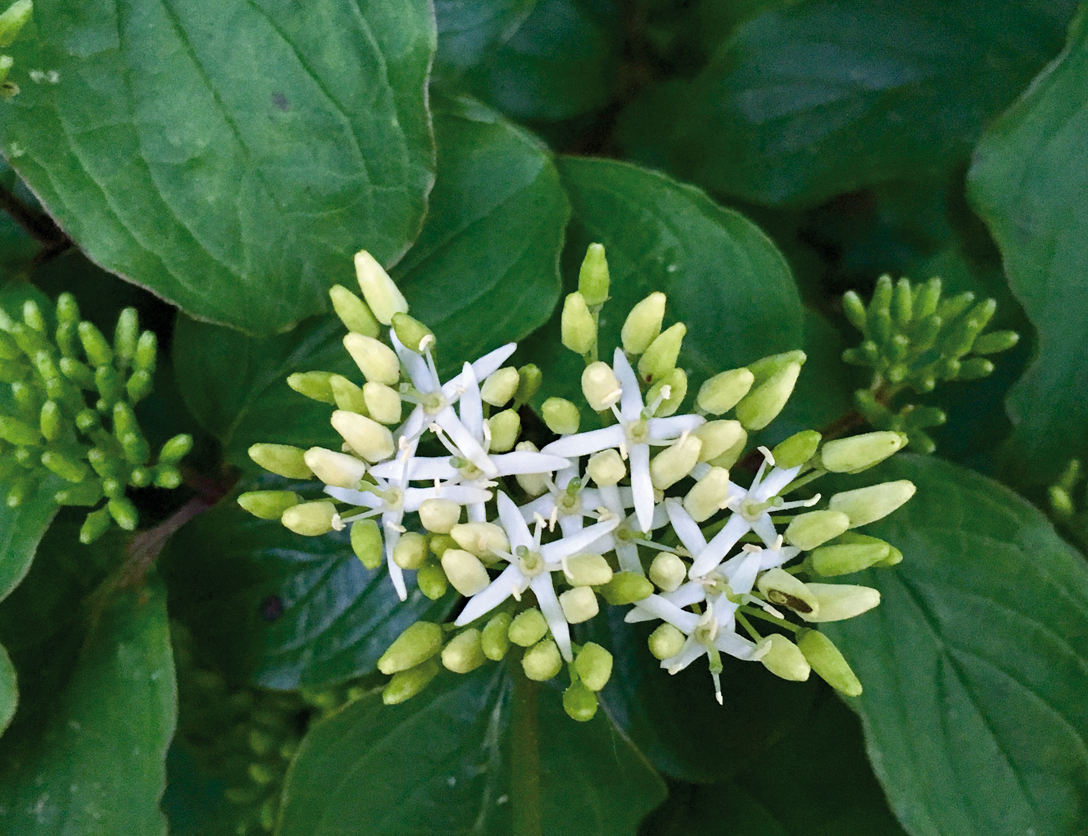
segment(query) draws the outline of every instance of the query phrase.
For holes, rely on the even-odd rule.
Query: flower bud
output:
[[[593,642],[587,642],[574,660],[574,668],[583,685],[589,690],[595,692],[600,691],[607,683],[611,675],[613,664],[612,654],[605,648]]]
[[[88,514],[81,528],[79,536],[80,542],[85,545],[92,543],[104,534],[109,528],[112,519],[109,512],[105,507]]]
[[[350,333],[343,338],[344,346],[367,380],[395,387],[400,378],[400,363],[394,351],[383,343],[374,338],[355,333]]]
[[[432,657],[414,668],[396,673],[382,691],[382,700],[385,705],[393,705],[401,703],[421,692],[440,671],[441,667],[436,659]]]
[[[78,484],[69,486],[56,492],[54,498],[58,504],[89,507],[99,504],[104,495],[100,483],[91,479],[86,479]]]
[[[153,468],[152,473],[153,484],[157,487],[171,490],[177,488],[182,482],[182,477],[178,469],[170,465],[160,465]],[[133,474],[137,473],[134,469]]]
[[[434,333],[426,325],[405,313],[397,311],[392,318],[392,327],[395,334],[400,343],[413,352],[421,354],[433,347],[436,340]]]
[[[564,690],[562,699],[564,710],[570,718],[578,722],[588,722],[595,716],[598,706],[596,694],[580,682],[574,682]]]
[[[513,409],[506,409],[489,417],[486,421],[491,440],[488,450],[498,453],[508,452],[513,449],[521,432],[521,419],[517,411]]]
[[[771,633],[762,640],[769,647],[760,660],[769,671],[779,677],[791,681],[806,681],[809,677],[811,669],[802,652],[795,644],[783,635],[776,633]]]
[[[117,365],[122,369],[127,369],[134,358],[139,337],[139,322],[136,308],[127,307],[121,311],[115,328],[114,349]]]
[[[684,634],[678,629],[669,623],[662,623],[648,636],[648,643],[651,654],[659,660],[669,659],[680,653],[686,640]]]
[[[539,368],[534,364],[528,364],[518,369],[519,379],[518,387],[514,395],[515,403],[519,405],[530,401],[539,389],[542,383],[542,374]]]
[[[0,48],[5,48],[12,44],[25,24],[31,19],[33,8],[31,0],[17,0],[11,6],[0,15]]]
[[[888,558],[891,550],[886,543],[873,543],[871,544],[838,544],[823,546],[813,551],[810,557],[813,569],[819,574],[826,577],[844,575],[863,570]]]
[[[277,444],[259,443],[251,446],[248,451],[250,458],[261,467],[270,472],[291,479],[313,479],[314,475],[305,461],[305,451],[298,447]]]
[[[755,378],[751,371],[745,367],[719,373],[705,381],[700,388],[696,400],[697,406],[706,413],[719,415],[733,408],[750,390]]]
[[[512,399],[517,391],[520,380],[519,372],[512,367],[503,367],[490,374],[481,386],[480,391],[482,401],[495,407],[502,407]]]
[[[900,480],[836,494],[830,498],[829,509],[845,513],[850,519],[850,528],[856,528],[880,519],[895,511],[912,497],[917,489],[909,480]]]
[[[577,433],[580,425],[580,414],[576,405],[571,401],[558,397],[551,397],[544,401],[541,410],[542,418],[550,430],[558,435],[568,435]]]
[[[587,475],[599,486],[608,486],[615,485],[626,476],[626,466],[617,450],[611,448],[596,453],[589,458],[586,468]]]
[[[682,404],[686,396],[688,383],[686,372],[678,368],[673,368],[657,380],[647,393],[645,402],[649,405],[657,404],[653,412],[655,417],[667,417],[673,415]]]
[[[797,645],[812,668],[822,678],[837,690],[849,696],[859,696],[862,692],[862,685],[842,655],[832,642],[823,634],[816,630],[803,630],[798,633]]]
[[[301,498],[298,494],[288,491],[252,491],[240,495],[237,500],[239,505],[249,513],[261,519],[270,520],[278,520],[287,509],[301,503]]]
[[[829,510],[821,510],[799,514],[791,521],[785,532],[785,540],[803,551],[811,550],[844,533],[850,526],[850,519],[845,513]]]
[[[854,473],[864,470],[886,459],[907,444],[907,437],[901,432],[879,431],[827,442],[821,450],[821,464],[827,471]]]
[[[709,462],[714,465],[727,468],[732,466],[743,450],[747,442],[747,434],[738,420],[716,420],[704,423],[693,430],[692,435],[700,439],[702,446],[700,453],[700,461]]]
[[[775,605],[784,606],[805,617],[818,611],[819,605],[816,595],[806,585],[794,576],[780,568],[774,568],[761,574],[757,582],[757,587],[767,601]]]
[[[449,533],[460,547],[478,557],[493,560],[496,553],[501,552],[510,553],[510,543],[504,530],[494,523],[478,522],[453,525]]]
[[[829,622],[845,620],[861,614],[877,606],[881,598],[879,591],[872,588],[854,585],[810,583],[806,587],[816,598],[818,605],[811,613],[799,612],[803,619],[810,622]]]
[[[379,323],[374,316],[365,302],[345,287],[337,284],[330,289],[329,294],[336,314],[349,331],[358,333],[371,337],[378,337],[380,333]]]
[[[334,404],[335,398],[330,384],[331,372],[312,371],[301,373],[294,373],[288,376],[287,383],[293,390],[306,397],[323,403]]]
[[[654,292],[639,302],[632,308],[621,329],[621,340],[624,351],[631,355],[642,354],[660,334],[666,303],[665,293]]]
[[[604,245],[595,242],[589,246],[579,272],[579,285],[578,289],[590,307],[600,306],[608,299],[610,280]]]
[[[179,434],[166,441],[161,448],[159,453],[158,460],[160,464],[174,464],[178,462],[192,450],[193,444],[192,436],[187,434]]]
[[[154,372],[157,362],[157,337],[152,331],[144,331],[137,342],[133,362],[133,366],[137,374],[144,372],[150,375]]]
[[[138,522],[138,513],[134,505],[126,498],[122,497],[117,497],[109,500],[106,507],[110,515],[118,525],[121,528],[126,531],[131,531],[135,529]]]
[[[378,670],[388,675],[414,667],[439,653],[442,648],[443,634],[442,627],[438,624],[422,621],[417,621],[408,627],[390,646],[377,661]]]
[[[656,455],[650,462],[650,471],[652,484],[656,489],[664,490],[689,475],[699,460],[702,444],[699,438],[689,433]]]
[[[563,345],[577,354],[584,355],[589,353],[597,341],[597,324],[589,310],[584,297],[578,291],[567,295],[565,299],[561,317],[561,340]]]
[[[599,606],[596,595],[591,587],[585,586],[580,586],[564,592],[559,595],[559,601],[567,622],[571,624],[581,623],[590,619],[597,615],[599,611]]]
[[[319,536],[327,533],[332,530],[336,509],[332,501],[318,500],[298,504],[286,509],[281,517],[281,523],[290,530],[298,534],[306,536]]]
[[[638,366],[638,373],[643,380],[656,380],[675,368],[683,339],[686,333],[686,326],[682,323],[677,323],[658,335],[648,347],[639,359]]]
[[[331,425],[344,439],[353,451],[367,461],[373,463],[382,461],[392,456],[396,448],[390,431],[384,426],[362,415],[337,409],[331,416]]]
[[[527,678],[534,681],[546,681],[557,675],[562,668],[562,659],[556,643],[550,639],[545,639],[528,649],[522,657],[522,666]]]
[[[902,552],[890,544],[878,538],[852,531],[848,531],[838,538],[836,545],[842,544],[853,545],[875,545],[889,548],[889,555],[873,565],[880,567],[886,567],[895,565],[903,561]]]
[[[7,416],[0,416],[0,438],[12,445],[21,446],[27,446],[34,445],[40,442],[42,437],[38,428],[13,417]]]
[[[520,487],[531,497],[536,497],[548,492],[549,488],[549,474],[535,473],[533,474],[516,474],[515,478]],[[538,452],[539,448],[530,441],[522,441],[516,445],[515,450],[520,451]]]
[[[515,617],[509,625],[508,636],[510,642],[523,647],[528,647],[535,644],[543,638],[548,632],[548,625],[540,610],[534,607],[524,610]]]
[[[571,556],[563,562],[563,571],[569,583],[573,586],[597,586],[608,583],[613,578],[613,571],[607,561],[602,555],[596,554],[583,553]]]
[[[444,647],[441,653],[442,664],[448,669],[456,673],[464,674],[468,673],[482,665],[486,659],[482,646],[480,631],[474,628],[468,628],[457,635]]]
[[[417,571],[416,579],[417,585],[424,596],[431,600],[438,600],[448,591],[449,582],[441,566],[438,562],[428,560]]]
[[[651,564],[649,572],[650,580],[665,592],[671,592],[678,588],[685,579],[687,572],[687,567],[677,555],[666,552],[661,552],[656,556]]]
[[[633,604],[645,598],[654,592],[654,587],[648,578],[632,572],[621,571],[614,573],[612,580],[598,589],[609,605],[618,606]]]
[[[353,456],[317,447],[313,447],[304,454],[305,463],[319,480],[327,485],[357,490],[366,473],[365,463]]]
[[[766,381],[758,385],[736,405],[735,414],[747,430],[759,430],[765,428],[781,411],[792,393],[801,370],[801,362],[788,363],[784,368],[770,376]]]
[[[381,532],[377,521],[373,519],[363,519],[352,523],[350,531],[350,540],[353,552],[366,569],[373,571],[381,565],[383,557],[383,544]]]
[[[597,361],[588,365],[582,373],[581,381],[583,394],[592,410],[599,412],[605,410],[620,400],[621,390],[619,382],[610,366],[602,361]]]
[[[409,531],[401,534],[392,552],[392,559],[395,564],[404,570],[416,570],[421,567],[428,553],[427,540],[421,533]]]
[[[363,389],[348,379],[340,375],[333,374],[329,376],[328,383],[335,405],[339,409],[364,415],[369,417],[369,411]]]
[[[65,420],[59,405],[55,401],[49,400],[43,405],[40,412],[39,426],[42,436],[49,442],[57,441],[65,429]]]
[[[961,380],[976,380],[990,375],[994,371],[995,367],[991,361],[978,357],[963,360],[960,366],[958,377]]]
[[[429,548],[432,553],[439,558],[450,548],[457,548],[457,544],[448,534],[432,534],[429,539]]]
[[[489,585],[490,579],[486,569],[478,557],[466,551],[459,549],[447,549],[441,557],[441,564],[449,581],[459,593],[467,597],[472,596],[480,592]]]
[[[975,341],[972,347],[973,353],[981,355],[987,355],[1002,352],[1012,348],[1019,342],[1019,334],[1014,331],[1007,330],[993,332],[979,336]]]
[[[422,502],[418,510],[419,517],[424,528],[431,532],[442,534],[448,534],[459,521],[461,513],[461,506],[451,500],[439,498],[430,498]]]
[[[688,493],[683,500],[683,507],[695,522],[703,522],[725,507],[725,502],[729,495],[730,486],[728,470],[720,467],[711,467],[709,471],[702,477]]]
[[[400,423],[402,407],[400,395],[396,390],[386,385],[370,381],[364,384],[362,391],[367,410],[370,418],[379,423],[388,425]]]
[[[103,335],[92,323],[83,320],[78,327],[78,333],[86,355],[91,365],[96,367],[107,366],[112,366],[113,360],[113,351]],[[16,331],[14,335],[18,341],[19,335]]]
[[[407,302],[396,285],[381,266],[367,251],[363,250],[355,255],[354,260],[357,278],[365,300],[378,322],[384,325],[391,325],[395,312],[407,313],[409,309]]]
[[[484,627],[481,634],[481,644],[484,655],[492,661],[501,661],[505,656],[510,646],[509,631],[512,620],[511,615],[505,611],[491,618]]]
[[[771,452],[777,467],[788,469],[802,465],[809,461],[816,452],[822,437],[820,433],[810,430],[796,433],[774,447]]]

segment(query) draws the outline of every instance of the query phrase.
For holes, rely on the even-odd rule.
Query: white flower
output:
[[[571,536],[541,545],[540,541],[545,522],[540,518],[532,533],[518,508],[506,494],[499,492],[497,496],[499,519],[510,541],[511,553],[496,553],[510,564],[485,589],[470,598],[455,622],[455,626],[462,626],[489,612],[511,596],[518,598],[527,588],[532,590],[553,637],[564,659],[571,662],[572,656],[568,624],[552,584],[551,573],[562,570],[564,559],[584,550],[595,541],[615,528],[619,521],[612,520],[592,525]]]
[[[655,505],[653,511],[649,527],[643,529],[635,513],[628,515],[627,510],[634,506],[634,498],[632,489],[610,485],[597,488],[601,504],[611,517],[617,518],[620,522],[610,536],[611,548],[615,551],[621,570],[644,575],[638,552],[638,542],[652,548],[653,542],[641,536],[644,532],[656,530],[669,522],[663,505]]]
[[[696,414],[656,418],[645,408],[637,377],[621,348],[617,348],[614,356],[613,371],[620,384],[619,408],[614,403],[611,408],[618,421],[617,425],[564,437],[545,446],[541,452],[571,457],[587,455],[611,448],[617,449],[628,460],[636,516],[642,531],[650,530],[653,517],[655,500],[650,471],[650,444],[667,445],[704,423],[704,419]]]

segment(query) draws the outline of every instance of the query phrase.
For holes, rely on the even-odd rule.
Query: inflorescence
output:
[[[855,617],[880,603],[877,589],[837,582],[841,576],[903,559],[897,548],[856,530],[894,511],[913,495],[915,486],[905,479],[839,492],[823,503],[811,484],[826,473],[858,473],[896,453],[908,440],[900,431],[880,431],[831,441],[809,430],[747,455],[748,433],[765,429],[785,406],[806,358],[796,350],[717,374],[701,384],[687,413],[688,375],[677,366],[685,325],[664,326],[666,296],[658,291],[635,305],[623,325],[620,345],[599,359],[598,318],[610,290],[604,248],[592,245],[562,312],[562,342],[586,360],[581,386],[584,405],[553,396],[538,411],[553,437],[525,439],[521,416],[541,384],[538,367],[505,365],[517,347],[510,343],[483,356],[443,383],[436,368],[434,333],[408,314],[408,303],[380,265],[365,251],[355,257],[363,300],[340,285],[330,291],[335,310],[350,331],[343,343],[362,374],[362,384],[324,371],[291,376],[293,389],[336,405],[330,421],[345,442],[340,450],[257,444],[249,452],[261,467],[290,479],[320,479],[326,496],[308,501],[291,491],[254,491],[238,498],[248,511],[310,537],[350,527],[350,544],[363,564],[373,570],[385,562],[396,593],[404,600],[412,572],[423,595],[437,599],[451,586],[466,599],[451,624],[416,622],[380,657],[379,670],[392,676],[383,694],[388,704],[416,695],[443,667],[464,674],[517,648],[526,677],[541,682],[568,671],[564,707],[575,720],[591,719],[613,666],[610,651],[593,642],[577,643],[570,628],[598,616],[601,600],[627,609],[625,622],[656,622],[648,648],[671,674],[706,656],[719,701],[722,654],[759,663],[783,679],[806,680],[812,670],[845,694],[860,694],[861,683],[818,624]],[[590,415],[597,427],[582,429]]]

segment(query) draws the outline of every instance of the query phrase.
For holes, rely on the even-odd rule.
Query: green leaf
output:
[[[441,85],[455,84],[461,75],[486,59],[489,52],[514,36],[537,5],[540,0],[436,0],[434,5],[438,32],[438,46],[433,69],[433,80]]]
[[[1083,338],[1088,325],[1088,256],[1083,243],[1088,233],[1088,209],[1083,198],[1088,182],[1088,109],[1082,92],[1088,80],[1088,14],[1082,13],[1073,26],[1066,52],[1038,78],[1025,96],[990,128],[977,149],[969,177],[970,198],[998,242],[1010,285],[1038,331],[1038,353],[1034,363],[1010,394],[1007,404],[1016,428],[1010,446],[1017,466],[1017,479],[1035,485],[1053,482],[1069,458],[1088,455],[1088,398],[1088,347]]]
[[[412,305],[412,314],[432,327],[437,335],[439,368],[443,374],[459,371],[461,364],[509,341],[521,339],[546,321],[559,296],[557,262],[569,210],[549,155],[533,138],[482,107],[465,101],[437,103],[435,117],[440,172],[431,197],[431,211],[418,241],[393,274]],[[332,317],[306,324],[290,334],[260,339],[179,317],[175,340],[175,369],[189,409],[226,447],[228,462],[247,465],[246,449],[255,442],[340,446],[328,422],[332,407],[306,399],[286,386],[285,377],[295,371],[327,370],[358,380],[360,374],[341,344],[345,331],[339,320]],[[344,285],[357,288],[354,277],[347,278]]]
[[[895,569],[861,572],[856,582],[879,589],[884,600],[870,615],[823,627],[840,647],[864,685],[864,694],[852,702],[861,716],[876,773],[904,827],[917,836],[955,833],[960,836],[1038,833],[1060,836],[1082,833],[1088,793],[1088,563],[1061,540],[1041,513],[996,483],[938,459],[907,456],[879,471],[879,479],[910,478],[918,487],[917,495],[901,510],[865,530],[894,544],[906,557]]]
[[[16,61],[10,77],[22,91],[0,110],[0,144],[9,160],[74,240],[99,264],[153,290],[193,314],[256,332],[275,332],[328,307],[324,292],[333,281],[350,278],[350,254],[363,245],[384,262],[396,261],[418,232],[433,177],[433,156],[424,84],[436,42],[431,6],[422,0],[317,6],[240,0],[188,3],[137,0],[123,7],[101,0],[75,5],[58,0],[39,0],[34,9],[37,37],[27,33],[10,49]]]
[[[987,121],[999,113],[1059,49],[1074,3],[1009,0],[967,0],[951,3],[934,0],[906,3],[890,0],[819,0],[769,11],[741,26],[696,79],[658,91],[652,89],[625,114],[621,130],[623,145],[636,157],[709,189],[761,204],[814,204],[840,193],[894,179],[916,179],[920,173],[944,171],[965,160]]]
[[[40,540],[50,525],[58,507],[53,497],[58,487],[56,479],[48,479],[40,488],[35,496],[17,508],[12,508],[0,500],[0,601],[7,597],[26,575],[29,570]],[[0,497],[5,496],[7,488],[4,482],[0,482]]]
[[[373,671],[378,658],[407,626],[419,619],[440,620],[449,611],[449,601],[431,602],[413,588],[406,603],[399,601],[385,570],[367,571],[351,550],[346,532],[310,538],[289,532],[279,522],[254,519],[230,499],[190,523],[173,536],[162,559],[162,572],[170,587],[172,613],[189,627],[195,639],[220,669],[268,688],[285,690],[343,681]]]
[[[18,688],[15,670],[4,647],[0,644],[0,735],[4,732],[10,723],[15,712],[18,699]]]
[[[575,290],[578,268],[590,243],[604,243],[611,277],[611,299],[602,310],[600,321],[601,355],[608,358],[619,341],[621,327],[632,306],[654,290],[667,292],[666,324],[682,320],[688,327],[680,363],[692,376],[692,393],[700,381],[722,370],[747,364],[767,354],[802,347],[803,310],[786,261],[759,228],[735,211],[720,207],[699,190],[642,168],[614,161],[561,157],[557,163],[574,212],[563,257],[563,273],[568,279],[567,290]],[[548,394],[579,392],[583,360],[560,346],[558,314],[533,343],[533,353],[525,355],[543,367]]]
[[[499,834],[535,832],[558,836],[634,834],[638,821],[664,798],[664,785],[626,740],[614,730],[601,711],[590,723],[578,724],[563,713],[559,693],[544,686],[517,687],[503,664],[460,677],[445,671],[423,693],[398,706],[384,707],[378,692],[358,700],[310,731],[288,773],[280,836],[382,836],[386,834]]]

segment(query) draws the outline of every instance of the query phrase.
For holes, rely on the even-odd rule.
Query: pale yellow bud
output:
[[[590,457],[586,469],[588,475],[598,486],[606,486],[615,485],[626,476],[626,466],[617,450],[611,448],[599,452]]]
[[[452,529],[459,521],[461,513],[461,506],[450,500],[438,498],[430,498],[422,502],[418,511],[421,522],[424,528],[431,532],[442,534],[449,534]]]
[[[747,442],[747,434],[739,421],[731,420],[716,420],[707,422],[693,429],[692,434],[702,441],[702,448],[700,452],[700,461],[718,464],[717,459],[743,449]],[[729,464],[721,467],[733,466]]]
[[[603,411],[619,401],[621,396],[621,390],[619,382],[610,366],[602,361],[597,361],[588,365],[582,374],[581,380],[583,394],[587,402],[594,411]]]
[[[448,669],[456,673],[464,674],[468,673],[482,665],[486,659],[482,646],[480,631],[474,628],[468,628],[457,635],[442,649],[441,656],[442,664]]]
[[[696,399],[697,406],[705,412],[715,415],[722,414],[735,406],[751,390],[755,377],[749,369],[743,368],[722,372],[710,378],[702,384]]]
[[[671,592],[678,588],[685,579],[687,572],[687,568],[683,561],[675,554],[665,552],[661,552],[654,559],[650,566],[649,575],[650,579],[664,592]]]
[[[400,381],[400,363],[394,351],[383,343],[374,338],[353,332],[346,335],[342,341],[346,349],[367,380],[389,386],[394,386]]]
[[[406,570],[417,570],[422,566],[428,551],[426,538],[418,532],[404,532],[398,539],[392,554],[392,560],[399,567]]]
[[[877,606],[881,598],[879,591],[872,588],[854,585],[810,583],[807,587],[818,603],[817,608],[811,613],[798,613],[808,622],[831,622],[849,619],[861,614]]]
[[[520,487],[531,497],[540,496],[549,491],[549,478],[548,474],[537,473],[539,474],[516,474],[515,478]],[[532,441],[522,441],[516,445],[515,450],[520,451],[538,452],[539,448]]]
[[[492,560],[497,552],[510,553],[510,543],[504,530],[496,524],[483,522],[471,522],[454,525],[449,533],[460,547],[481,558]]]
[[[659,490],[664,490],[689,475],[699,460],[702,443],[696,435],[689,434],[657,454],[651,461],[650,470],[652,485]]]
[[[663,623],[652,632],[648,638],[649,650],[656,659],[663,660],[676,656],[683,648],[685,641],[685,637],[683,633],[671,624]]]
[[[675,368],[683,339],[686,334],[686,326],[682,323],[676,323],[657,336],[640,357],[638,365],[638,373],[643,380],[656,380]]]
[[[683,507],[696,522],[703,522],[722,509],[729,495],[730,483],[728,470],[718,467],[713,467],[695,484],[683,500]]]
[[[506,409],[491,416],[486,420],[490,436],[489,451],[499,453],[507,452],[513,449],[521,430],[521,420],[517,411],[513,409]]]
[[[821,510],[800,514],[791,521],[785,532],[786,541],[804,551],[813,549],[844,533],[850,526],[850,518],[845,514],[838,511]]]
[[[568,295],[565,299],[561,317],[561,340],[563,345],[575,353],[582,355],[589,353],[597,339],[597,325],[581,293],[575,292]]]
[[[384,325],[391,325],[394,314],[399,312],[406,313],[409,309],[407,302],[393,281],[382,267],[367,251],[363,250],[356,254],[354,260],[357,278],[365,300],[377,320]]]
[[[805,618],[818,613],[819,603],[815,595],[808,586],[794,576],[780,568],[773,568],[761,574],[757,582],[758,588],[767,601],[774,605],[785,606]]]
[[[666,297],[664,293],[654,292],[633,307],[621,329],[621,339],[624,352],[634,355],[643,353],[660,333],[666,304]]]
[[[396,449],[391,433],[388,428],[364,416],[342,410],[335,410],[331,419],[332,426],[344,439],[352,450],[368,462],[375,463],[391,457]]]
[[[567,622],[571,624],[581,623],[590,619],[597,615],[599,611],[599,606],[596,595],[591,587],[583,586],[566,591],[559,595],[559,601]]]
[[[791,681],[806,681],[809,677],[811,668],[800,649],[791,641],[781,634],[771,633],[762,640],[768,648],[760,658],[763,665],[772,673],[781,678]]]
[[[501,407],[511,400],[516,392],[521,378],[516,368],[510,367],[503,367],[490,374],[482,385],[480,391],[482,401],[496,407]]]
[[[489,585],[490,579],[487,570],[478,557],[466,551],[459,549],[446,549],[441,558],[441,565],[449,581],[459,593],[467,597],[479,593]]]
[[[613,571],[603,556],[598,554],[576,554],[566,559],[563,564],[564,574],[572,586],[596,586],[608,583],[613,578]]]
[[[390,425],[400,423],[402,407],[400,395],[396,390],[384,384],[372,382],[366,382],[362,389],[369,416],[374,420],[382,424]]]
[[[341,488],[358,489],[360,483],[367,473],[365,463],[353,456],[314,446],[304,454],[305,463],[324,484]]]
[[[295,533],[306,536],[319,536],[327,533],[332,530],[336,511],[335,505],[327,499],[297,504],[285,510],[280,520],[284,526]]]

